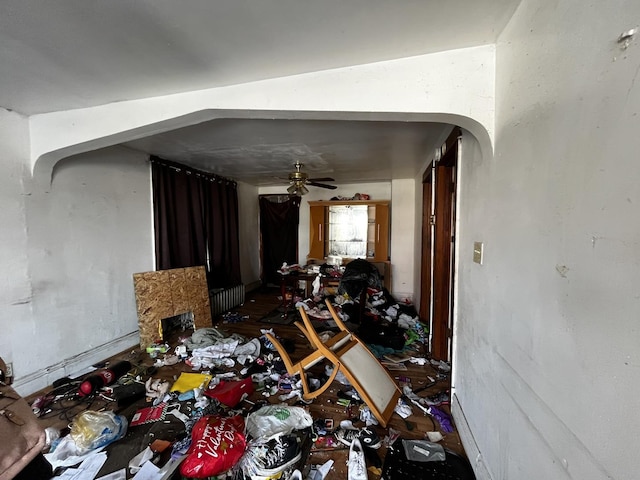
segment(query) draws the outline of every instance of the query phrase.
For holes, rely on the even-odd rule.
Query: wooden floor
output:
[[[258,321],[270,312],[277,308],[280,302],[278,289],[262,289],[248,293],[245,305],[232,310],[248,318],[236,323],[225,323],[221,317],[213,321],[216,326],[229,333],[237,333],[249,339],[261,336],[261,329],[273,329],[277,336],[295,342],[296,350],[290,355],[294,359],[300,358],[311,351],[307,341],[296,327],[292,325],[268,324]],[[441,443],[447,449],[464,456],[464,452],[457,431],[445,434],[431,417],[423,414],[418,408],[413,407],[413,415],[405,419],[394,413],[387,428],[373,427],[382,439],[393,429],[398,432],[403,439],[425,439],[426,432],[439,431],[445,436]],[[394,377],[406,377],[414,390],[421,389],[419,395],[425,397],[450,389],[450,379],[446,376],[439,379],[435,385],[425,388],[430,382],[429,377],[436,378],[439,371],[429,364],[421,366],[407,362],[407,371],[391,372]],[[86,408],[115,410],[113,404],[97,398],[90,404],[51,405],[52,411],[39,420],[44,427],[52,426],[60,430],[68,427],[74,415]],[[336,426],[349,416],[345,408],[338,405],[336,393],[345,387],[335,381],[333,386],[307,407],[314,419],[332,419]],[[348,453],[348,447],[328,451],[311,452],[307,460],[307,464],[322,464],[331,458],[334,462],[333,468],[326,478],[330,480],[347,478],[346,462]],[[113,363],[118,360],[128,360],[142,372],[153,365],[154,360],[137,346],[104,361]],[[181,363],[168,367],[159,367],[152,377],[173,380],[183,371],[192,371],[190,367]],[[172,349],[178,344],[179,337],[189,336],[191,332],[175,332],[168,341]],[[280,403],[276,395],[267,399],[256,392],[251,400],[266,400],[271,403]],[[129,418],[140,405],[135,404],[119,412]],[[375,469],[369,469],[369,479],[376,480],[380,477]],[[386,446],[375,451],[383,462],[386,452]],[[26,399],[31,402],[47,390],[31,395]],[[427,351],[418,351],[413,356],[429,357]],[[448,404],[438,407],[449,413]],[[295,400],[286,402],[293,405]],[[357,427],[362,423],[354,422]]]

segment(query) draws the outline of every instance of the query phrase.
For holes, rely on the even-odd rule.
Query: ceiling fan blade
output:
[[[324,177],[322,178],[311,178],[307,179],[308,181],[317,182],[332,181],[336,181],[332,178],[328,177]]]
[[[305,184],[328,189],[337,189],[337,186],[319,183],[318,183],[311,181],[307,181]]]

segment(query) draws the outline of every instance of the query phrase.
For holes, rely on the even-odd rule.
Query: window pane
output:
[[[366,256],[368,225],[368,209],[367,205],[347,205],[343,206],[329,206],[329,237],[328,254],[354,258],[365,258]]]

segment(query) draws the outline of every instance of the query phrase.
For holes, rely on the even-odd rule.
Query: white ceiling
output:
[[[288,120],[223,119],[213,121],[126,143],[126,146],[207,171],[259,186],[285,184],[289,172],[293,171],[297,160],[305,166],[301,169],[312,177],[330,177],[341,183],[384,181],[394,178],[413,178],[425,161],[425,152],[430,152],[446,126],[439,124],[412,122]]]
[[[0,5],[0,107],[27,115],[65,110],[202,89],[494,43],[521,0],[172,0],[4,0]],[[128,146],[255,184],[274,183],[269,179],[289,171],[295,160],[301,160],[314,176],[334,176],[338,181],[404,178],[424,160],[424,153],[443,130],[441,125],[385,122],[328,122],[269,120],[218,120],[133,142]],[[365,164],[372,173],[369,179],[348,177],[355,172],[362,172]],[[392,168],[398,158],[403,158],[404,168]]]

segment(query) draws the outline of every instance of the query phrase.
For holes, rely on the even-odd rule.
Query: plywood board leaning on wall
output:
[[[137,308],[140,337],[140,345],[143,349],[163,338],[162,325],[162,320],[178,315],[191,312],[194,318],[194,329],[212,326],[211,313],[206,275],[204,266],[192,267],[148,272],[134,273],[133,277]]]

